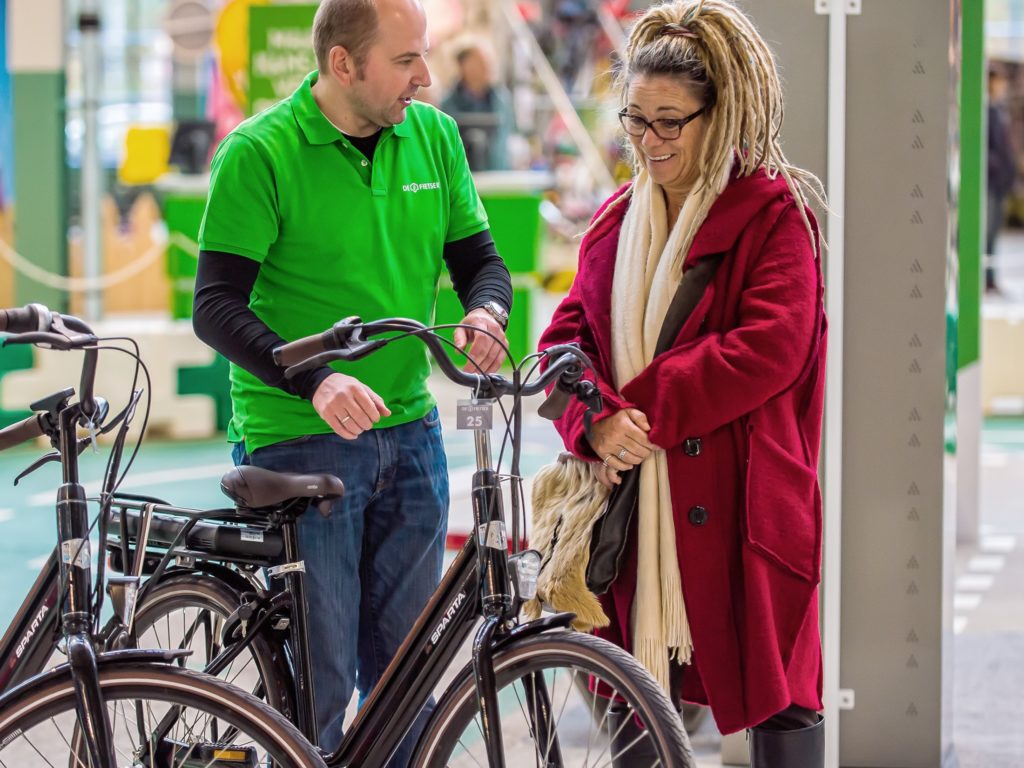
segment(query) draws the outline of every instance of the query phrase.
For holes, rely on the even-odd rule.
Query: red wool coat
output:
[[[725,254],[711,283],[672,346],[618,392],[612,384],[610,309],[614,265],[625,205],[616,207],[583,238],[576,280],[541,339],[541,347],[576,340],[594,361],[606,408],[596,421],[626,407],[640,408],[651,422],[650,440],[667,450],[680,572],[694,646],[693,663],[683,669],[682,696],[686,700],[709,705],[723,734],[756,725],[793,703],[814,710],[821,708],[821,656],[818,615],[822,521],[817,475],[825,370],[825,323],[820,260],[795,202],[781,177],[771,181],[763,172],[730,181],[696,236],[683,269],[711,255]],[[598,633],[630,650],[629,614],[636,583],[636,553],[633,545],[614,585],[601,599],[613,625]],[[582,406],[574,403],[556,425],[568,449],[580,457],[597,460],[584,435]]]

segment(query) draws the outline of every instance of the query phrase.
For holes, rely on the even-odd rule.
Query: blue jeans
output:
[[[334,503],[327,518],[312,507],[298,519],[299,550],[305,563],[311,663],[321,748],[330,753],[342,740],[345,710],[357,686],[362,704],[388,665],[441,578],[449,499],[447,464],[442,442],[439,416],[436,409],[425,417],[411,423],[366,432],[350,442],[333,434],[308,436],[267,446],[246,454],[243,443],[234,445],[233,461],[278,471],[336,474],[345,483],[345,496]],[[424,710],[390,762],[388,768],[405,768],[428,716],[430,707]]]

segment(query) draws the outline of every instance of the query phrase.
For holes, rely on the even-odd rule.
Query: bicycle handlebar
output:
[[[35,414],[19,422],[10,425],[0,430],[0,451],[13,447],[45,433],[41,419],[42,414]]]
[[[385,345],[390,340],[369,338],[384,333],[397,333],[414,336],[424,342],[443,373],[454,383],[470,388],[484,396],[520,395],[529,396],[545,390],[552,382],[559,382],[545,406],[545,418],[558,418],[568,404],[568,396],[577,393],[572,389],[592,362],[576,345],[556,345],[544,353],[555,361],[533,382],[519,385],[497,374],[472,374],[459,369],[447,355],[443,346],[432,330],[416,320],[396,318],[364,323],[357,317],[349,317],[342,320],[326,331],[299,339],[274,349],[273,356],[277,365],[286,366],[285,376],[289,379],[300,373],[336,360],[358,360]],[[588,389],[583,395],[592,398],[593,392]]]
[[[4,340],[4,344],[43,344],[59,350],[81,349],[85,351],[81,373],[79,396],[82,413],[90,418],[98,413],[98,405],[93,396],[93,390],[97,360],[96,337],[90,327],[83,321],[75,316],[58,313],[40,304],[30,304],[23,307],[0,310],[0,332],[5,332],[13,335]]]
[[[5,332],[16,334],[48,330],[50,325],[51,313],[45,306],[38,304],[30,304],[23,307],[0,310],[0,332]]]

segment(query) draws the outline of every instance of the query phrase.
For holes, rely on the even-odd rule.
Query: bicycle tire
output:
[[[513,641],[498,650],[493,657],[499,696],[498,714],[507,766],[545,765],[552,761],[556,740],[550,738],[545,745],[537,745],[530,722],[526,679],[538,671],[544,676],[551,702],[551,712],[559,717],[554,727],[562,766],[610,765],[614,756],[617,765],[663,766],[667,768],[693,768],[695,764],[687,736],[677,713],[655,680],[632,656],[610,643],[593,636],[572,632],[550,632]],[[488,764],[482,733],[472,665],[466,666],[441,697],[418,745],[412,765],[421,768]],[[608,711],[612,699],[592,695],[586,705],[574,681],[581,675],[605,683],[643,726],[635,741],[620,747],[620,753],[612,755],[611,744],[620,737],[625,727],[614,732],[600,725],[596,734],[587,732],[585,751],[579,729],[610,722]],[[646,747],[656,754],[647,762],[630,761]],[[558,671],[569,671],[569,679],[560,683]],[[561,728],[561,718],[568,715],[566,727]],[[603,718],[596,709],[604,706]]]
[[[287,719],[263,702],[217,678],[165,664],[124,661],[99,664],[99,684],[111,720],[117,764],[157,768],[217,768],[242,765],[271,766],[286,768],[326,768],[321,755]],[[0,699],[0,764],[24,767],[63,765],[91,768],[77,733],[76,699],[70,670],[64,666],[26,682]],[[157,723],[173,707],[181,707],[173,729],[157,743],[149,759],[138,758],[143,743],[148,743]],[[245,762],[237,756],[244,752]]]
[[[233,586],[209,574],[193,572],[169,574],[156,583],[147,586],[136,612],[134,625],[136,648],[190,648],[194,652],[177,663],[181,666],[202,672],[221,647],[220,633],[225,621],[241,604],[241,593]],[[251,638],[246,650],[217,676],[253,694],[290,718],[294,708],[283,645],[262,633]]]

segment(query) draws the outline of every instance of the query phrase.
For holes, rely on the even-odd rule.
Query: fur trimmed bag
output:
[[[592,529],[606,507],[609,490],[596,479],[595,468],[600,465],[579,459],[564,451],[554,463],[541,467],[533,481],[531,545],[541,553],[542,560],[537,586],[537,597],[524,605],[524,613],[529,619],[539,618],[543,604],[557,611],[568,611],[577,615],[572,627],[582,631],[608,626],[610,622],[597,597],[587,586],[586,575],[590,553]]]

